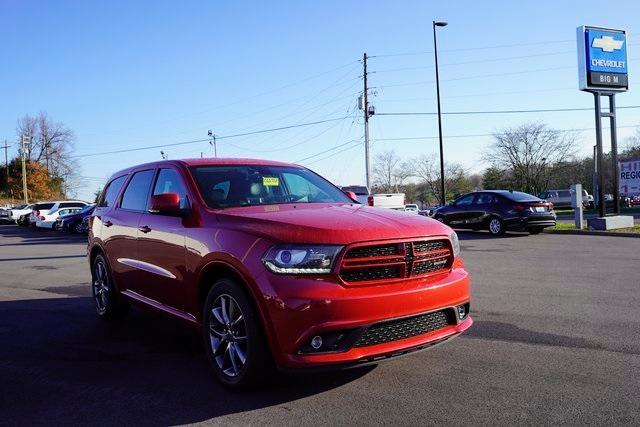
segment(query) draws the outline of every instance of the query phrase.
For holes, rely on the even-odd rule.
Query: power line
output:
[[[565,51],[561,51],[548,53],[516,56],[504,57],[489,59],[475,60],[458,62],[454,62],[442,64],[439,66],[450,66],[474,64],[481,63],[485,63],[532,58],[558,55],[571,53],[575,54],[575,50],[569,50]],[[434,65],[428,65],[424,66],[420,66],[385,69],[372,71],[371,73],[379,73],[403,71],[430,69],[434,68]]]
[[[443,115],[470,115],[493,114],[508,114],[531,113],[563,112],[586,111],[592,111],[593,108],[582,107],[580,108],[570,108],[548,109],[533,109],[511,110],[499,110],[477,111],[458,111],[442,112]],[[437,112],[376,112],[376,115],[385,116],[401,116],[424,115],[437,115]],[[640,105],[633,105],[631,106],[624,106],[616,107],[619,109],[635,109],[640,108]]]
[[[352,146],[344,148],[327,156],[306,163],[308,165],[314,164],[318,162],[322,161],[335,156],[349,150],[359,147],[359,144],[357,144]],[[359,140],[356,142],[360,142]]]
[[[482,46],[465,48],[447,49],[440,50],[444,52],[460,52],[467,51],[486,50],[502,48],[520,47],[542,45],[566,43],[575,43],[575,39],[563,39],[565,40],[546,41],[523,43],[507,44],[487,46]],[[433,51],[418,51],[416,52],[411,52],[388,54],[371,55],[370,58],[375,58],[392,57],[403,56],[430,55],[434,53]]]
[[[418,136],[414,137],[385,138],[379,138],[372,140],[377,142],[380,141],[382,142],[387,141],[400,141],[421,140],[438,139],[438,136]],[[501,132],[495,132],[493,133],[470,134],[448,135],[444,136],[449,139],[454,138],[488,137],[493,136]],[[596,129],[592,127],[590,128],[582,128],[562,129],[558,129],[554,131],[564,133],[571,132],[575,132],[590,131]],[[640,125],[627,125],[623,126],[617,126],[617,128],[636,128],[640,127]]]
[[[222,139],[227,139],[253,135],[273,132],[290,129],[321,124],[341,120],[352,117],[350,114],[346,116],[310,122],[284,126],[273,128],[258,130],[250,132],[236,134],[219,136],[215,137],[219,140]],[[90,153],[73,156],[73,158],[80,158],[89,157],[112,154],[117,154],[152,149],[192,144],[204,142],[208,142],[209,138],[205,139],[201,139],[162,144],[110,151],[94,153]]]
[[[318,156],[334,150],[341,147],[351,144],[355,142],[361,142],[363,138],[361,138],[357,139],[351,140],[333,147],[329,149],[325,150],[322,151],[307,157],[295,161],[295,163],[303,162],[304,161]]]

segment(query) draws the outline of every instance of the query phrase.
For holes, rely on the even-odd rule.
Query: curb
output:
[[[640,233],[616,232],[601,231],[587,230],[546,230],[542,231],[547,234],[560,234],[583,235],[589,235],[615,237],[621,237],[640,238]]]

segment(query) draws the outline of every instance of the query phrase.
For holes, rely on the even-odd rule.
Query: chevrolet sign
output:
[[[627,37],[625,31],[595,27],[582,26],[577,29],[580,90],[591,91],[626,91],[628,87],[627,56]]]

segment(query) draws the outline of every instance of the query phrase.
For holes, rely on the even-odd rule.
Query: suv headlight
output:
[[[458,236],[456,232],[454,232],[448,237],[450,238],[453,250],[454,257],[458,257],[460,254],[461,250],[459,241]]]
[[[283,274],[327,274],[331,272],[334,262],[343,246],[307,245],[284,245],[282,246],[274,246],[263,256],[262,260],[267,269],[274,273]]]

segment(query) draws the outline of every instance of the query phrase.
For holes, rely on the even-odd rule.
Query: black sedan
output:
[[[88,205],[78,212],[58,217],[55,222],[53,226],[55,230],[81,234],[86,232],[84,225],[83,220],[91,215],[95,209],[95,205]]]
[[[556,215],[553,209],[553,204],[526,193],[516,191],[496,190],[483,191],[470,193],[460,197],[446,206],[441,207],[434,211],[433,218],[445,223],[454,228],[478,229],[488,229],[491,234],[495,236],[502,235],[506,230],[527,231],[533,234],[538,234],[546,227],[556,226]]]

